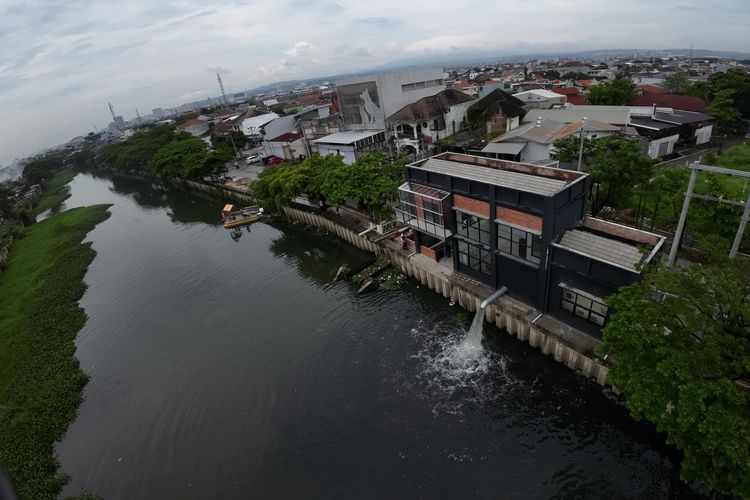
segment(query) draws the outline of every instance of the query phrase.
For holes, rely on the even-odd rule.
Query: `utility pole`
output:
[[[667,263],[668,267],[673,267],[676,258],[678,247],[680,243],[685,224],[690,202],[692,196],[698,169],[696,168],[692,168],[688,186],[680,216],[677,228],[675,232]]]
[[[737,252],[739,248],[740,243],[744,235],[745,229],[750,218],[750,195],[748,195],[745,206],[738,229],[730,251],[729,257],[732,258],[736,257]]]
[[[119,129],[117,126],[117,122],[115,118],[115,114],[113,106],[110,101],[109,106],[109,107],[113,120],[114,125],[115,123],[115,128]]]
[[[582,163],[582,158],[584,143],[584,133],[588,118],[583,116],[581,124],[580,137],[579,153],[578,160],[577,171],[581,171]]]

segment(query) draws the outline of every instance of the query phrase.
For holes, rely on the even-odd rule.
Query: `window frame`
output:
[[[561,290],[560,307],[561,309],[582,319],[603,328],[608,316],[609,308],[603,299],[560,283]]]
[[[511,256],[522,260],[530,264],[537,266],[541,265],[542,251],[542,245],[541,236],[526,229],[496,221],[497,249],[501,254]]]

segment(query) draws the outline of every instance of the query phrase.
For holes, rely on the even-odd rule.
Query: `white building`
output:
[[[406,105],[425,97],[431,96],[445,89],[442,68],[422,68],[410,70],[366,75],[345,79],[337,82],[337,91],[345,130],[384,130],[386,126],[385,119]]]
[[[528,108],[545,109],[549,109],[556,105],[562,105],[566,103],[566,96],[548,90],[540,89],[534,89],[527,91],[513,94],[513,96],[523,102]]]
[[[454,134],[463,128],[468,108],[477,100],[455,89],[446,89],[432,96],[425,97],[413,103],[407,105],[388,117],[387,121],[395,134],[396,147],[401,152],[408,154],[420,153],[428,149],[429,145],[439,140]]]
[[[361,155],[377,151],[381,151],[385,148],[386,142],[385,131],[346,131],[333,134],[314,140],[313,142],[317,148],[318,152],[321,156],[326,156],[330,154],[334,154],[342,156],[345,163],[350,164],[354,163]]]
[[[279,118],[279,115],[275,113],[268,113],[266,114],[260,115],[247,118],[242,121],[242,132],[247,136],[252,137],[261,135],[263,127],[274,119]]]
[[[482,154],[489,157],[530,163],[541,162],[554,159],[554,142],[559,139],[575,135],[581,135],[581,123],[564,123],[540,119],[536,123],[526,124],[492,140],[486,147],[481,150]],[[582,135],[589,140],[604,137],[618,132],[620,127],[596,121],[588,121],[585,125]]]

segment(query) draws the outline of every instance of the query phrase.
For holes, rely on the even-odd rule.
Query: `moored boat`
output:
[[[221,212],[221,218],[223,222],[223,228],[230,229],[253,223],[261,219],[264,213],[263,208],[256,206],[250,206],[235,210],[233,204],[226,204]]]

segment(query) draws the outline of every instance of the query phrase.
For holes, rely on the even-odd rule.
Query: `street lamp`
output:
[[[587,123],[587,117],[583,117],[581,122],[580,137],[579,153],[577,170],[579,171],[581,170],[584,139],[584,135],[585,127]]]

